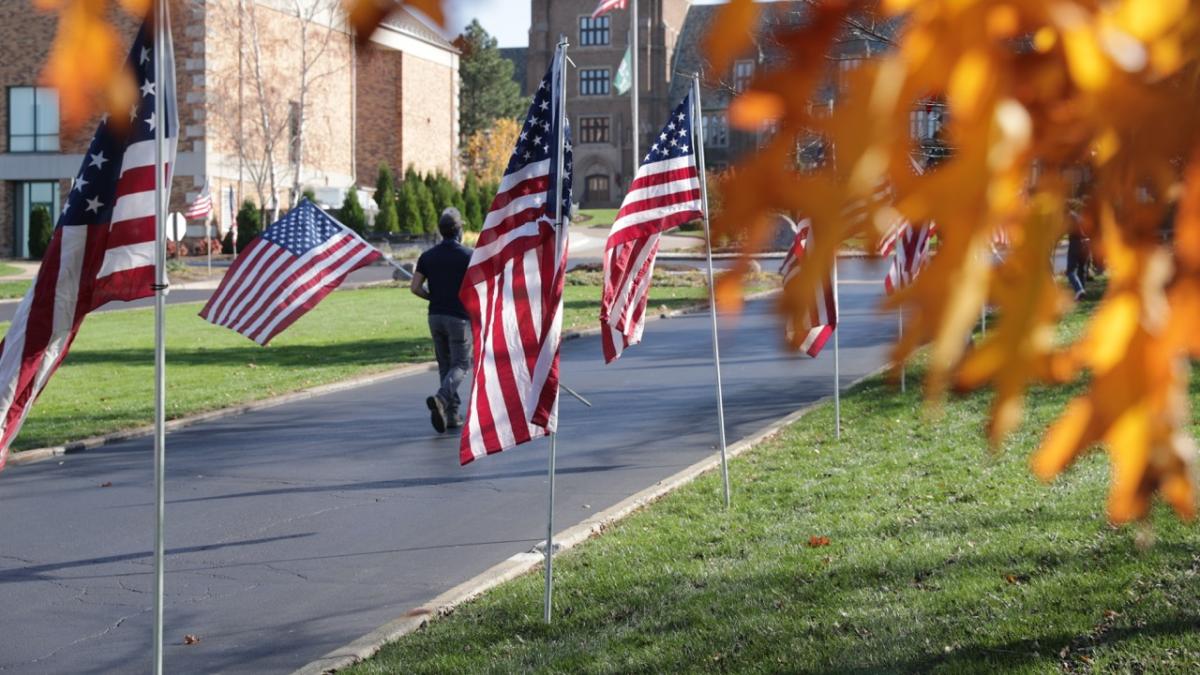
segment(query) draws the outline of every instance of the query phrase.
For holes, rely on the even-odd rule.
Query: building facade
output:
[[[650,136],[661,128],[669,111],[691,91],[693,73],[701,73],[701,118],[708,170],[721,171],[764,144],[776,132],[772,124],[751,131],[731,128],[727,111],[733,99],[750,85],[756,73],[787,57],[783,44],[787,34],[807,22],[812,5],[804,0],[782,0],[765,3],[754,36],[754,48],[724,72],[715,72],[702,49],[720,6],[691,3],[687,0],[640,0],[640,133],[643,152]],[[630,95],[617,95],[611,83],[628,46],[629,11],[617,9],[598,19],[590,19],[596,0],[530,0],[531,24],[528,49],[522,64],[511,49],[504,55],[525,68],[525,91],[538,87],[560,36],[571,39],[570,57],[576,64],[568,77],[567,107],[574,135],[576,193],[582,206],[591,208],[619,206],[633,172]],[[898,30],[899,20],[864,15],[855,23],[872,27],[866,32],[849,25],[829,55],[830,75],[813,97],[814,108],[834,110],[844,75],[858,64],[891,48],[888,38]],[[944,105],[933,99],[913,108],[911,129],[915,153],[929,156],[946,152],[938,138],[946,120]],[[818,137],[797,140],[797,164],[802,168],[819,166],[826,160],[827,148]]]
[[[218,228],[227,228],[239,204],[247,199],[269,210],[287,207],[303,189],[312,189],[333,205],[351,186],[374,186],[378,165],[387,163],[399,174],[407,165],[459,179],[458,116],[458,50],[411,14],[397,12],[362,49],[356,49],[335,0],[301,0],[299,12],[291,0],[197,0],[178,4],[173,29],[180,128],[171,209],[180,212],[207,184],[214,198]],[[30,214],[41,206],[57,214],[99,118],[68,134],[61,128],[57,92],[36,85],[56,32],[56,16],[35,10],[33,0],[6,0],[0,4],[0,78],[7,99],[0,109],[0,206],[0,256],[27,257]],[[139,22],[125,17],[120,28],[130,42]],[[204,236],[204,226],[194,223],[188,235]]]
[[[632,107],[630,94],[617,94],[612,81],[630,44],[630,18],[628,9],[616,10],[592,20],[597,0],[532,0],[525,91],[536,89],[549,64],[561,35],[570,39],[570,58],[575,64],[567,78],[567,108],[573,133],[576,195],[584,207],[618,206],[635,171],[632,154]],[[688,0],[640,0],[639,5],[639,146],[644,149],[650,136],[658,132],[675,103],[670,98],[673,56],[690,4]]]

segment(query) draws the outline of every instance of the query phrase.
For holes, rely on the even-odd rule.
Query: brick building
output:
[[[690,91],[692,73],[702,73],[702,123],[708,169],[721,171],[761,145],[775,132],[771,125],[749,132],[730,128],[727,109],[734,97],[749,85],[756,72],[785,56],[780,34],[806,22],[811,7],[805,0],[782,0],[765,4],[754,38],[755,49],[723,73],[715,73],[703,53],[703,44],[719,6],[694,4],[687,0],[640,0],[640,147],[647,148],[647,137],[660,129],[669,111]],[[531,26],[524,63],[509,49],[504,56],[525,68],[525,90],[538,85],[561,34],[571,41],[570,58],[577,64],[568,77],[567,107],[575,138],[575,185],[583,207],[617,207],[632,175],[630,95],[616,95],[611,84],[628,44],[629,10],[617,10],[595,20],[590,18],[596,0],[530,0]],[[861,24],[873,27],[869,32],[848,27],[829,56],[831,67],[827,83],[815,94],[813,105],[834,107],[840,86],[841,74],[889,48],[888,39],[898,29],[898,20],[863,17]],[[912,135],[918,147],[934,153],[935,137],[945,120],[942,105],[933,100],[912,112]],[[817,139],[799,139],[799,162],[815,166],[824,160],[824,145]]]
[[[220,226],[226,227],[236,206],[245,198],[269,208],[291,204],[295,186],[315,189],[320,200],[336,203],[350,186],[374,186],[378,165],[386,163],[399,173],[406,165],[458,179],[458,52],[450,43],[409,13],[396,12],[362,50],[356,50],[334,0],[301,0],[305,14],[299,17],[291,0],[191,0],[177,3],[173,25],[180,132],[171,210],[182,210],[206,183],[211,186]],[[0,6],[0,78],[7,99],[0,112],[0,256],[28,256],[29,212],[39,205],[56,215],[96,124],[92,121],[70,135],[61,129],[56,91],[36,86],[56,30],[56,16],[34,10],[33,0],[5,0]],[[122,33],[132,40],[137,21],[123,20]],[[196,227],[189,234],[200,237],[204,228]]]
[[[570,58],[576,65],[568,75],[567,108],[573,132],[576,194],[585,207],[618,206],[633,173],[630,94],[618,95],[611,82],[629,45],[629,10],[616,10],[592,20],[597,0],[532,0],[525,91],[536,89],[549,64],[561,34],[571,39]],[[660,129],[672,105],[669,96],[674,50],[690,6],[689,0],[641,0],[639,7],[639,147],[646,148],[646,139]]]

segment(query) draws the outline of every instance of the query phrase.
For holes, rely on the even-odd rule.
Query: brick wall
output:
[[[457,181],[458,128],[457,121],[457,74],[455,70],[408,54],[401,54],[401,109],[402,127],[400,132],[403,167],[414,166],[419,173],[440,172]]]
[[[357,89],[358,93],[357,120],[357,174],[359,183],[372,184],[381,163],[389,165],[396,175],[402,174],[405,168],[401,147],[405,139],[400,113],[401,89],[401,55],[397,52],[369,45],[360,51],[357,66]]]

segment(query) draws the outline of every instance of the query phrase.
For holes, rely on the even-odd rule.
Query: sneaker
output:
[[[447,417],[447,429],[454,429],[461,428],[464,420],[457,412],[452,412]]]
[[[1079,291],[1075,293],[1074,301],[1079,302],[1085,296],[1085,292],[1083,291]]]
[[[431,424],[438,433],[444,433],[447,427],[444,406],[440,398],[437,395],[426,398],[426,403],[431,413]]]

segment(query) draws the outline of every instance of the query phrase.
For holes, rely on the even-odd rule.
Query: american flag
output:
[[[601,0],[590,18],[596,18],[610,11],[617,9],[625,9],[627,5],[627,0]]]
[[[213,203],[209,187],[207,183],[185,213],[185,218],[192,220],[203,220],[208,218],[213,212]]]
[[[308,200],[304,200],[250,243],[227,272],[217,290],[199,315],[214,324],[229,328],[260,344],[264,345],[314,307],[352,272],[381,258],[381,254],[352,230],[326,214]]]
[[[930,223],[920,227],[906,227],[898,237],[894,250],[894,254],[885,283],[886,293],[890,295],[900,288],[907,286],[912,283],[929,258],[931,241],[936,227]]]
[[[4,465],[10,445],[47,381],[62,362],[86,314],[108,302],[133,300],[153,295],[156,236],[155,207],[155,126],[164,123],[167,142],[162,154],[168,173],[174,164],[177,129],[173,58],[169,32],[163,62],[164,82],[154,82],[153,30],[147,22],[138,33],[127,62],[139,86],[138,99],[121,126],[104,115],[74,179],[36,278],[18,308],[0,349],[0,469]],[[167,119],[157,120],[155,100],[162,95]]]
[[[559,349],[567,252],[566,216],[571,204],[572,157],[569,130],[561,125],[561,75],[565,56],[561,47],[533,99],[527,117],[476,245],[459,295],[471,318],[474,338],[473,382],[459,449],[462,464],[554,432],[557,421]],[[555,205],[556,183],[562,180],[562,203]],[[563,167],[556,166],[560,144],[563,150]]]
[[[838,314],[837,292],[832,278],[827,277],[816,288],[816,296],[808,315],[799,330],[805,331],[805,337],[800,343],[800,349],[810,357],[816,358],[837,326]],[[800,272],[800,265],[805,255],[812,233],[811,221],[806,219],[800,222],[795,238],[781,266],[780,273],[783,277],[783,286],[785,291]],[[789,325],[789,332],[794,333],[795,327]]]
[[[611,362],[620,356],[624,349],[641,341],[645,323],[645,312],[656,257],[662,231],[702,218],[701,192],[695,151],[693,146],[694,130],[690,94],[674,111],[642,162],[618,213],[607,241],[604,262],[604,288],[600,313],[605,361]]]
[[[864,200],[853,203],[847,211],[849,218],[865,219],[872,216],[879,209],[884,206],[889,206],[893,203],[895,196],[891,183],[885,180],[877,185],[870,200]],[[887,256],[893,252],[897,239],[903,231],[909,228],[909,222],[902,215],[892,212],[892,219],[885,224],[877,251],[880,256]],[[912,172],[919,177],[924,171],[915,159],[909,156]]]

